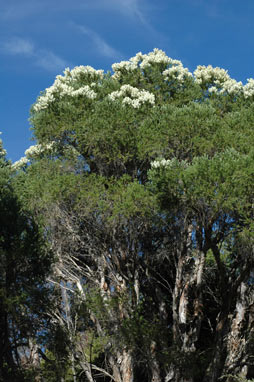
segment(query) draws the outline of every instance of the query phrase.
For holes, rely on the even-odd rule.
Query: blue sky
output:
[[[165,51],[169,57],[179,59],[192,71],[199,65],[209,65],[218,66],[228,70],[231,77],[245,83],[247,78],[254,77],[254,0],[248,0],[163,0],[7,0],[0,0],[0,128],[5,149],[7,149],[8,157],[14,161],[24,155],[24,150],[32,144],[28,121],[30,108],[41,91],[52,84],[56,75],[61,73],[67,66],[71,68],[78,65],[90,65],[97,69],[110,70],[112,64],[130,58],[138,52],[147,53],[156,47]]]

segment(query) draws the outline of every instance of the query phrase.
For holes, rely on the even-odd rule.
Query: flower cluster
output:
[[[92,100],[96,98],[97,95],[95,91],[88,85],[79,86],[79,82],[86,80],[86,82],[91,83],[94,87],[94,81],[102,78],[105,73],[101,70],[96,70],[89,66],[80,66],[70,70],[68,67],[64,72],[64,76],[58,75],[52,86],[46,89],[44,94],[38,98],[37,102],[34,106],[34,111],[38,112],[42,110],[47,108],[51,103],[55,101],[56,97],[61,98],[65,96],[75,97],[80,96],[84,96],[87,98]]]
[[[116,63],[112,65],[112,70],[113,68],[114,73],[112,77],[118,80],[123,74],[135,71],[139,66],[141,70],[148,68],[154,64],[163,64],[166,66],[182,66],[182,63],[180,61],[172,59],[166,55],[163,51],[158,49],[154,49],[153,51],[147,54],[142,54],[140,51],[137,55],[133,57],[128,61],[121,61],[120,63]]]
[[[34,145],[30,146],[25,152],[25,156],[28,158],[32,158],[37,156],[45,152],[53,152],[55,148],[56,145],[55,142],[52,142],[46,145],[40,145],[42,144]]]
[[[21,157],[18,161],[14,162],[12,166],[14,170],[18,170],[25,167],[29,161],[27,157]]]
[[[218,67],[213,68],[210,64],[207,66],[198,66],[196,70],[194,71],[195,81],[202,86],[203,85],[207,87],[209,92],[215,94],[221,94],[226,93],[234,95],[235,94],[240,94],[243,90],[243,86],[242,82],[238,82],[230,77],[227,71]]]
[[[168,57],[164,51],[158,49],[154,49],[153,51],[147,54],[142,56],[142,62],[140,65],[141,68],[144,69],[151,66],[151,65],[155,63],[159,64],[172,65],[180,65],[181,63],[180,61],[171,59],[172,58]]]
[[[241,81],[239,82],[236,81],[236,80],[229,78],[231,79],[229,79],[223,83],[221,91],[221,93],[226,92],[229,94],[239,94],[241,93],[243,89],[243,85]]]
[[[55,97],[57,94],[59,98],[61,98],[65,96],[69,96],[74,97],[82,95],[89,99],[95,99],[97,95],[95,91],[91,89],[88,85],[83,86],[76,90],[74,89],[70,86],[66,84],[61,82],[56,79],[55,83],[49,88],[47,88],[44,95],[40,96],[37,102],[34,106],[34,110],[37,112],[47,108],[49,104],[55,101]]]
[[[55,91],[51,88],[47,88],[45,91],[45,94],[39,97],[36,103],[33,108],[34,112],[38,112],[42,110],[47,109],[50,103],[54,102],[55,98],[54,95]]]
[[[178,167],[185,168],[189,165],[187,161],[185,160],[180,161],[176,158],[169,159],[167,160],[163,158],[161,159],[156,160],[152,162],[151,163],[151,167],[154,168],[169,168]]]
[[[81,78],[85,78],[91,81],[102,79],[104,76],[104,71],[102,70],[97,70],[90,66],[81,66],[83,65],[73,68],[75,69],[70,70],[70,68],[66,68],[64,71],[64,76],[57,76],[56,78],[60,77],[63,78],[66,83],[73,83],[73,81],[77,81],[81,79]]]
[[[208,92],[212,94],[217,94],[218,92],[218,88],[215,86],[211,86],[210,88],[209,86]]]
[[[39,144],[30,146],[25,152],[25,156],[21,158],[12,165],[12,167],[16,170],[23,168],[33,159],[35,159],[41,156],[41,154],[51,154],[55,155],[57,152],[57,147],[58,147],[56,142],[50,142],[52,143],[44,144]],[[64,148],[64,152],[69,158],[70,156],[73,158],[78,158],[80,154],[77,149],[70,145],[65,145]]]
[[[243,87],[243,93],[245,98],[248,98],[253,96],[254,94],[254,79],[251,78],[247,80],[247,84]]]
[[[200,64],[194,72],[195,81],[199,84],[201,85],[209,83],[213,83],[217,85],[221,85],[222,84],[226,81],[230,79],[230,78],[227,71],[218,67],[215,67],[215,68],[210,65],[206,66],[202,66]]]
[[[220,86],[220,90],[217,86],[212,86],[208,89],[209,93],[218,94],[222,94],[226,92],[226,93],[234,95],[242,93],[243,89],[243,87],[242,82],[237,82],[237,81],[233,79],[230,79],[226,81]]]
[[[172,162],[172,160],[167,160],[163,158],[163,159],[153,161],[151,164],[151,167],[154,168],[166,167],[170,166],[170,165]]]
[[[138,53],[127,61],[123,61],[112,65],[113,73],[112,78],[119,80],[126,74],[144,76],[149,75],[151,66],[158,67],[165,82],[175,82],[182,86],[188,78],[193,78],[195,82],[201,86],[206,91],[211,94],[222,95],[226,94],[233,95],[242,95],[246,98],[254,96],[254,79],[248,79],[248,82],[244,87],[242,82],[238,82],[230,77],[227,71],[218,67],[206,66],[199,65],[193,74],[178,60],[175,60],[167,56],[165,52],[159,49],[155,49],[147,54]],[[97,98],[97,89],[105,75],[104,70],[97,70],[89,66],[78,66],[71,70],[67,67],[63,74],[57,76],[52,86],[46,89],[44,93],[39,97],[32,110],[36,112],[47,109],[53,102],[66,97],[83,97],[87,99],[93,100]],[[122,98],[123,105],[130,105],[135,108],[139,108],[143,103],[155,104],[155,99],[154,95],[144,90],[140,90],[129,85],[123,85],[121,89],[110,94],[109,99],[113,100],[117,98]]]
[[[0,146],[0,156],[5,156],[7,152],[4,148]]]
[[[138,68],[143,56],[141,52],[138,53],[128,61],[122,61],[119,63],[114,63],[112,66],[113,72],[114,70],[114,74],[112,77],[116,79],[122,76],[121,75],[121,74],[127,72],[132,72]]]
[[[167,69],[163,72],[163,76],[164,76],[166,81],[175,80],[177,80],[181,85],[188,77],[192,79],[192,75],[186,67],[185,69],[180,61],[179,64],[172,64],[172,67],[171,67]]]
[[[54,152],[55,148],[56,148],[56,144],[55,142],[51,142],[51,143],[44,145],[39,144],[30,146],[25,152],[25,156],[20,158],[19,160],[14,163],[13,163],[12,167],[16,170],[23,168],[28,164],[31,159],[36,157],[46,152],[50,153]]]
[[[0,156],[5,156],[7,152],[4,148],[3,150],[2,144],[2,140],[0,138]],[[0,134],[2,134],[1,131]]]
[[[144,90],[140,90],[136,88],[129,85],[122,85],[119,91],[115,91],[108,95],[108,98],[113,101],[119,98],[122,98],[122,103],[125,105],[130,105],[135,108],[139,108],[142,104],[149,103],[152,105],[156,104],[155,103],[155,98],[154,94]]]

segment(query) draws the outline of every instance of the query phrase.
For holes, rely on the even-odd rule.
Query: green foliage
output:
[[[28,155],[24,163],[11,169],[1,155],[0,191],[2,230],[0,236],[0,249],[9,271],[15,262],[18,276],[7,291],[1,287],[2,307],[15,317],[24,313],[31,316],[30,303],[42,323],[46,298],[40,310],[36,303],[40,291],[31,291],[36,284],[41,292],[47,287],[44,281],[50,257],[56,261],[50,278],[53,282],[52,295],[55,305],[43,335],[48,361],[41,361],[43,376],[50,381],[64,379],[71,381],[74,368],[79,376],[88,371],[81,361],[91,362],[110,373],[117,372],[124,351],[131,351],[135,372],[148,380],[157,366],[164,380],[168,369],[172,367],[198,382],[205,376],[209,379],[209,368],[219,375],[225,359],[225,349],[231,349],[229,331],[239,305],[239,286],[248,284],[253,262],[253,235],[254,121],[252,87],[241,87],[221,69],[199,67],[193,75],[177,61],[169,58],[161,51],[157,50],[147,55],[139,54],[131,60],[113,66],[114,74],[97,71],[87,66],[65,71],[52,86],[40,95],[30,111],[32,129],[39,146]],[[9,222],[15,216],[15,229]],[[211,367],[214,359],[221,363]],[[16,284],[21,292],[16,293]]]
[[[70,361],[67,359],[61,361],[50,351],[48,350],[44,353],[48,360],[42,360],[40,366],[40,375],[48,382],[57,382],[62,379],[66,382],[72,382],[73,380],[73,373],[71,367]]]
[[[110,342],[110,336],[105,335],[105,336],[97,336],[94,330],[88,330],[84,333],[86,340],[84,352],[84,353],[87,360],[92,363],[96,363],[99,359],[99,362],[101,357],[104,354],[106,345]]]
[[[0,348],[0,377],[4,380],[18,380],[22,381],[25,377],[16,362],[23,357],[19,352],[20,347],[28,347],[29,341],[37,336],[39,330],[45,329],[43,321],[46,319],[45,304],[50,304],[48,297],[49,289],[44,285],[45,276],[49,270],[51,261],[40,232],[31,215],[23,209],[12,186],[12,172],[9,163],[3,163],[0,167],[0,181],[1,185],[0,192],[0,269],[0,325],[2,334]]]

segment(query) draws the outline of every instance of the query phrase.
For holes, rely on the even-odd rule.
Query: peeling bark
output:
[[[187,234],[186,243],[182,250],[178,252],[176,268],[176,274],[175,285],[173,293],[173,339],[176,352],[180,354],[182,361],[181,372],[179,365],[172,365],[166,377],[166,381],[182,382],[186,381],[190,382],[194,379],[190,376],[184,377],[188,375],[190,370],[186,369],[185,363],[185,358],[189,359],[196,350],[196,343],[199,338],[201,324],[203,317],[202,288],[203,276],[205,261],[205,253],[202,249],[198,250],[192,248],[192,240],[193,228],[190,224],[187,229]]]
[[[124,349],[122,355],[122,359],[120,368],[122,377],[122,382],[133,382],[133,357],[130,350]]]
[[[113,376],[115,381],[120,382],[122,382],[122,380],[120,368],[119,362],[121,362],[121,358],[120,361],[116,359],[112,356],[114,355],[109,355],[109,361],[112,371]]]
[[[225,361],[223,374],[236,374],[240,373],[244,376],[248,375],[247,374],[247,369],[244,363],[244,359],[246,350],[246,340],[244,331],[244,327],[246,316],[247,303],[245,293],[246,295],[247,286],[245,283],[241,283],[239,290],[236,304],[235,315],[232,320],[231,325],[227,339],[227,357]]]
[[[116,352],[116,357],[115,357],[111,355],[109,357],[109,362],[111,366],[112,370],[113,377],[116,382],[133,382],[134,380],[133,367],[133,358],[132,353],[130,350],[124,349]]]
[[[224,364],[223,375],[240,375],[243,377],[247,378],[250,365],[253,364],[253,358],[251,361],[251,353],[249,352],[248,345],[250,341],[251,335],[254,331],[254,316],[251,308],[253,304],[253,288],[246,283],[242,282],[238,289],[237,298],[234,316],[232,317],[230,329],[226,341],[227,356]]]
[[[157,345],[155,341],[152,341],[150,347],[151,359],[150,364],[151,374],[152,372],[151,382],[161,382],[160,369],[159,363],[158,362],[156,358],[156,351]]]

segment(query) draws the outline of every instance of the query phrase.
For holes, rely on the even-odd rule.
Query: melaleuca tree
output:
[[[44,330],[47,319],[45,306],[49,303],[47,291],[45,287],[45,277],[50,265],[50,260],[38,229],[30,214],[23,210],[14,191],[12,181],[13,171],[10,163],[5,158],[5,151],[2,147],[2,142],[0,142],[0,256],[0,326],[1,330],[0,349],[0,381],[24,381],[35,377],[38,370],[37,338],[40,330]]]
[[[130,59],[112,66],[113,74],[82,66],[72,69],[66,69],[63,75],[57,77],[53,85],[40,95],[31,110],[31,125],[39,145],[31,147],[14,167],[18,170],[17,183],[22,184],[21,199],[43,228],[49,244],[57,259],[50,281],[59,289],[59,308],[52,317],[66,334],[69,362],[72,368],[74,381],[85,375],[92,382],[99,371],[116,381],[130,382],[137,378],[149,381],[217,381],[220,376],[240,372],[251,377],[251,358],[252,318],[250,311],[253,295],[250,273],[253,266],[252,232],[253,124],[254,80],[249,80],[245,86],[231,78],[224,69],[199,66],[192,75],[179,61],[170,58],[162,51],[156,49],[147,55],[139,54]]]
[[[253,164],[253,153],[241,154],[232,149],[215,155],[211,158],[204,156],[194,158],[192,163],[175,160],[165,160],[153,162],[153,168],[150,174],[153,186],[156,187],[163,209],[172,208],[172,200],[182,216],[179,231],[181,238],[178,242],[176,248],[178,264],[176,278],[177,287],[173,294],[173,330],[176,346],[188,355],[196,351],[200,337],[201,324],[206,321],[211,323],[211,316],[203,317],[206,313],[203,308],[203,293],[206,287],[204,284],[205,276],[206,257],[209,250],[213,254],[216,267],[215,271],[219,290],[216,320],[213,324],[216,335],[212,339],[215,343],[211,364],[208,369],[208,373],[212,380],[217,380],[220,371],[224,364],[225,373],[229,371],[242,372],[241,368],[246,367],[250,362],[251,354],[246,354],[247,348],[242,343],[249,343],[252,321],[251,316],[244,316],[248,305],[247,300],[251,294],[252,286],[247,286],[253,264],[253,240],[252,205],[253,201],[252,182],[254,169]],[[223,343],[226,334],[229,339],[228,343]],[[237,347],[231,343],[232,339],[237,343]],[[227,351],[222,351],[225,344]]]

